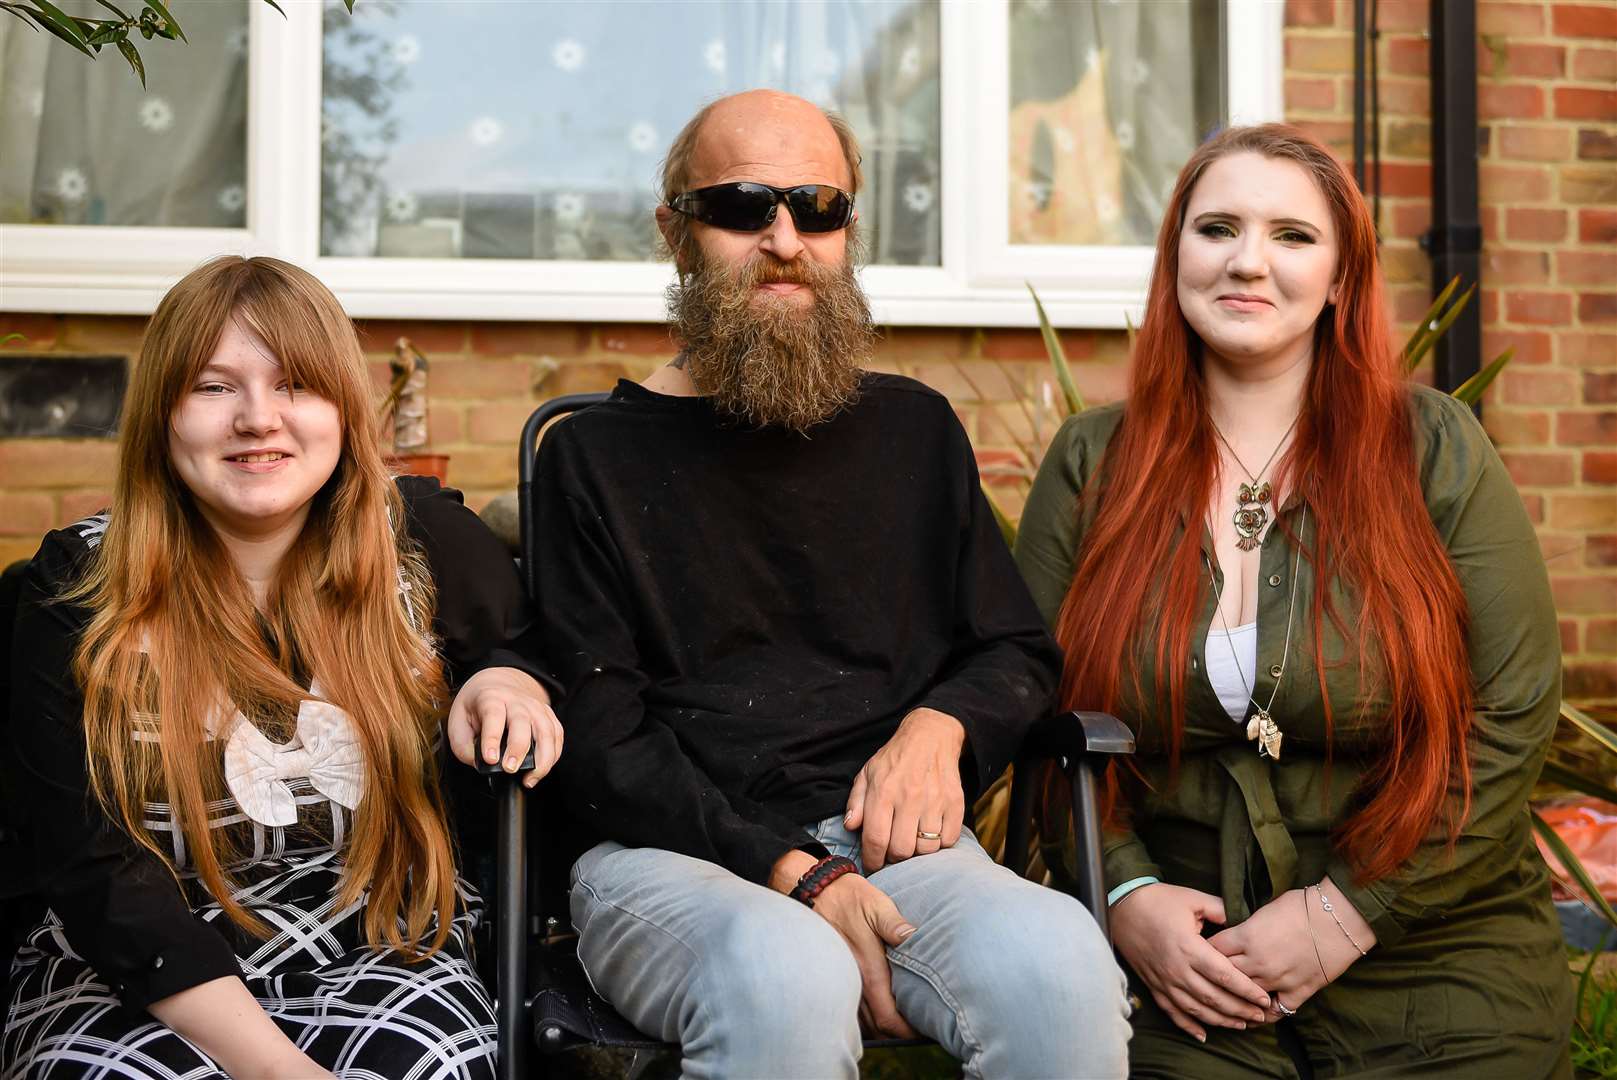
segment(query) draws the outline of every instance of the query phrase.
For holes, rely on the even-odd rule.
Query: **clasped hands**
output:
[[[861,832],[861,860],[867,875],[893,863],[953,846],[962,833],[965,806],[958,766],[966,735],[959,721],[934,709],[911,710],[890,740],[868,760],[855,778],[843,820],[847,830]],[[898,945],[916,931],[885,893],[865,877],[849,873],[829,884],[815,901],[814,911],[829,921],[846,942],[859,967],[863,988],[859,1014],[863,1030],[895,1038],[914,1038],[917,1033],[897,1011],[885,948]],[[775,863],[769,885],[787,893],[815,862],[813,856],[794,849]]]
[[[515,773],[532,748],[535,766],[522,778],[524,786],[531,788],[552,769],[563,748],[563,732],[544,687],[525,672],[509,667],[492,667],[478,672],[464,682],[454,699],[444,726],[452,754],[463,764],[476,766],[480,750],[482,761],[491,764],[499,762],[506,773]],[[501,758],[503,739],[505,757]]]
[[[1238,1029],[1282,1018],[1276,1000],[1292,1013],[1361,957],[1358,949],[1324,909],[1314,888],[1290,890],[1274,898],[1238,925],[1203,939],[1201,930],[1208,921],[1222,926],[1227,920],[1221,899],[1210,894],[1167,884],[1150,884],[1135,890],[1112,907],[1111,922],[1114,943],[1151,992],[1154,1000],[1177,1026],[1202,1042],[1208,1025]],[[1366,950],[1376,942],[1372,930],[1327,876],[1321,884],[1347,928]]]

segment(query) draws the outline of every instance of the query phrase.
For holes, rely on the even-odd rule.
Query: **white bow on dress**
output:
[[[286,780],[307,776],[315,790],[350,810],[356,809],[364,790],[364,759],[347,712],[328,702],[309,698],[300,703],[294,736],[285,744],[274,743],[238,711],[223,754],[226,786],[249,818],[266,826],[295,825],[298,817],[295,800]],[[318,694],[318,686],[311,685],[310,694]]]

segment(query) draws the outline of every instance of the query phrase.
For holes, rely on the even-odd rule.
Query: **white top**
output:
[[[1207,676],[1220,701],[1234,722],[1240,722],[1245,718],[1250,700],[1249,689],[1255,685],[1257,642],[1257,622],[1253,621],[1231,629],[1228,634],[1218,625],[1210,625],[1205,644],[1205,655]]]

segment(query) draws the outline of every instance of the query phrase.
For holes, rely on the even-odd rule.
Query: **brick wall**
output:
[[[1487,355],[1514,344],[1518,358],[1487,397],[1485,419],[1540,530],[1561,616],[1569,698],[1617,700],[1617,4],[1489,3],[1479,4],[1479,104],[1483,143],[1484,289],[1481,298]],[[380,385],[394,340],[407,335],[430,359],[432,449],[450,454],[450,483],[465,489],[474,508],[515,485],[515,434],[532,405],[556,394],[608,389],[618,377],[640,379],[673,352],[663,328],[643,325],[371,321],[361,324]],[[1033,331],[899,328],[887,331],[876,366],[916,376],[950,395],[975,442],[985,478],[1007,512],[1019,513],[1030,463],[1059,420],[1042,344]],[[1415,240],[1430,224],[1426,0],[1381,0],[1380,7],[1384,257],[1393,316],[1405,333],[1430,301],[1430,265]],[[0,559],[30,555],[42,531],[104,505],[112,466],[110,442],[0,439]],[[1347,154],[1351,149],[1352,0],[1289,0],[1286,9],[1286,113]],[[0,316],[0,330],[25,333],[30,350],[134,353],[141,320],[117,317]],[[1122,333],[1072,330],[1062,335],[1080,387],[1091,403],[1113,400],[1124,390],[1126,344]]]

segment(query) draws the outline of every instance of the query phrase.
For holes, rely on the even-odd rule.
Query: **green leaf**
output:
[[[1617,927],[1617,914],[1596,887],[1588,872],[1559,835],[1554,830],[1534,809],[1531,813],[1532,824],[1535,831],[1586,895],[1585,902],[1594,905],[1597,911],[1613,925]]]
[[[1421,319],[1417,327],[1405,345],[1402,354],[1406,363],[1406,370],[1413,371],[1417,363],[1409,359],[1434,326],[1439,314],[1459,284],[1460,278],[1457,274],[1438,295]]]
[[[1508,348],[1484,368],[1469,378],[1451,393],[1453,397],[1468,405],[1474,405],[1513,357],[1514,346]]]
[[[987,489],[983,486],[982,491],[1008,548],[1014,547],[1017,533],[1017,527],[1002,510]]]
[[[275,0],[264,0],[267,3],[285,18],[285,12]]]
[[[129,27],[109,20],[93,33],[89,35],[88,41],[92,46],[97,47],[126,39]]]
[[[1543,767],[1542,777],[1546,780],[1573,791],[1609,802],[1617,806],[1617,791],[1599,779],[1553,761],[1547,761]]]
[[[23,12],[45,29],[93,59],[95,54],[90,48],[82,33],[74,22],[45,0],[38,0],[42,5],[40,9],[22,8]]]
[[[118,47],[120,52],[140,79],[143,89],[146,87],[146,79],[143,62],[134,44],[125,38],[118,42]]]
[[[1560,716],[1571,723],[1613,753],[1617,753],[1617,734],[1576,707],[1563,701],[1560,708]]]
[[[160,0],[145,0],[146,5],[163,19],[171,33],[159,33],[165,37],[177,36],[181,40],[188,41],[181,26]]]
[[[1084,411],[1086,405],[1074,381],[1058,335],[1050,322],[1039,298],[1031,283],[1024,282],[1035,304],[1043,340],[1070,415]]]
[[[1431,330],[1422,340],[1414,355],[1408,359],[1410,370],[1414,370],[1429,351],[1443,336],[1469,303],[1478,288],[1474,282],[1454,303],[1435,324],[1428,324]]]
[[[9,332],[0,337],[0,346],[8,345],[14,341],[26,341],[25,335],[17,332]]]
[[[128,24],[132,25],[136,21],[129,15],[120,9],[108,0],[97,0],[97,3],[118,15],[122,19]]]
[[[343,0],[349,13],[352,14],[355,0]]]

